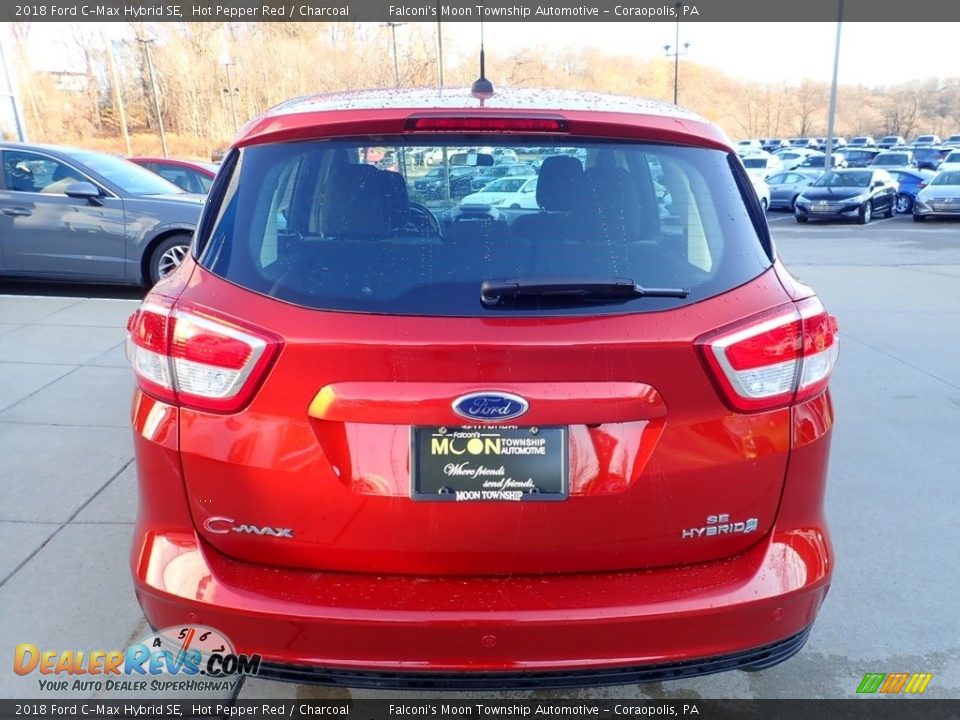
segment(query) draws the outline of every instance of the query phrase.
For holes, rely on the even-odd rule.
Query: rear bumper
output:
[[[349,670],[269,663],[261,665],[258,677],[298,683],[309,683],[357,688],[425,690],[520,690],[629,684],[681,679],[731,670],[757,671],[779,664],[797,653],[804,645],[810,632],[806,630],[782,641],[748,651],[712,658],[634,667],[616,667],[586,668],[571,670],[512,672],[454,672]]]
[[[382,575],[283,568],[232,559],[200,539],[194,531],[181,476],[174,408],[138,396],[133,409],[141,506],[132,546],[131,567],[137,597],[151,626],[165,628],[189,623],[211,627],[230,637],[237,652],[262,655],[264,675],[290,680],[384,687],[456,687],[465,688],[631,682],[689,676],[731,669],[759,669],[784,660],[800,648],[828,591],[834,558],[822,510],[832,410],[827,393],[792,410],[794,447],[775,528],[742,554],[712,562],[634,571],[500,576]]]
[[[376,685],[404,685],[390,673],[415,673],[410,679],[434,682],[436,672],[484,672],[505,673],[554,672],[554,680],[574,684],[603,669],[601,682],[622,682],[705,673],[783,660],[798,649],[828,590],[830,565],[829,544],[819,531],[776,533],[742,555],[719,562],[664,570],[594,574],[489,578],[373,576],[301,571],[258,566],[229,559],[194,537],[138,534],[134,551],[135,590],[147,618],[155,628],[190,623],[214,627],[229,636],[239,652],[260,653],[277,677],[325,682],[358,682],[356,671],[381,673]]]

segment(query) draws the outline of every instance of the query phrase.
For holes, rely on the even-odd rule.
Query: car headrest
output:
[[[567,155],[545,157],[539,170],[536,197],[539,206],[546,210],[568,211],[577,208],[581,200],[584,189],[584,173],[582,164],[577,158]]]
[[[52,182],[61,181],[67,179],[71,179],[79,181],[83,179],[79,175],[66,165],[58,164],[52,175]]]
[[[367,239],[391,234],[391,214],[386,182],[375,167],[365,164],[337,164],[332,167],[324,188],[320,226],[321,233],[329,237]]]
[[[585,173],[590,191],[591,204],[600,222],[600,232],[607,239],[623,242],[631,242],[640,238],[643,210],[639,191],[629,172],[622,168],[601,166],[591,168]]]
[[[407,185],[403,176],[399,172],[384,170],[378,170],[385,194],[390,227],[395,230],[403,227],[408,222],[410,205]]]

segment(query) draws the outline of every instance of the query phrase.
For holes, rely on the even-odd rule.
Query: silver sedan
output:
[[[770,190],[770,208],[794,209],[797,197],[816,180],[816,176],[789,171],[770,176],[767,180]]]

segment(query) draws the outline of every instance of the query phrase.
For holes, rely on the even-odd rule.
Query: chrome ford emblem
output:
[[[500,422],[514,419],[526,413],[529,408],[529,403],[523,398],[513,394],[496,392],[479,392],[461,396],[453,401],[452,406],[455,413],[462,417],[475,422]]]

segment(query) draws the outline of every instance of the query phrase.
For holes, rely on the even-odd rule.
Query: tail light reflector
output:
[[[141,389],[165,402],[215,412],[236,412],[249,402],[276,356],[282,344],[279,338],[263,330],[200,312],[191,308],[172,308],[161,303],[147,302],[131,317],[129,324],[128,354]]]
[[[805,400],[820,393],[827,385],[838,355],[837,320],[825,310],[818,298],[810,298],[774,315],[766,315],[708,334],[697,341],[702,357],[725,400],[733,409],[746,412],[769,410]]]

